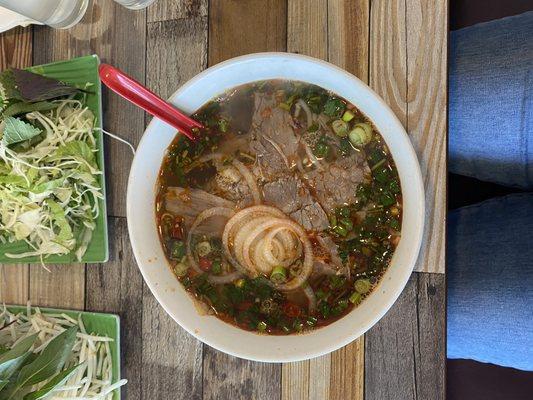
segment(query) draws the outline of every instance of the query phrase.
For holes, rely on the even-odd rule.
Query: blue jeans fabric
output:
[[[533,371],[533,193],[502,197],[453,211],[449,214],[447,257],[448,306],[447,345],[448,358],[465,358]],[[466,28],[452,33],[449,78],[449,167],[452,172],[510,186],[533,189],[533,11],[524,14]]]
[[[526,188],[533,188],[533,11],[521,15],[481,24],[455,31],[451,33],[449,76],[449,167],[451,172],[501,184]]]

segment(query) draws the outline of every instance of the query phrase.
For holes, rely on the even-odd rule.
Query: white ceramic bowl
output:
[[[403,199],[402,237],[390,265],[378,286],[364,302],[345,317],[327,326],[302,335],[282,336],[267,336],[245,331],[223,322],[213,316],[202,316],[198,314],[190,297],[172,273],[167,263],[158,237],[155,219],[155,191],[158,174],[165,151],[177,132],[159,119],[153,119],[147,128],[137,150],[129,177],[127,207],[129,233],[137,263],[151,291],[169,315],[194,337],[219,350],[238,357],[265,362],[290,362],[316,357],[337,349],[349,343],[364,333],[384,315],[401,293],[413,269],[420,247],[424,221],[424,198],[422,178],[416,155],[404,128],[388,106],[368,86],[352,75],[328,63],[304,56],[284,53],[259,53],[232,59],[207,69],[189,81],[170,97],[170,101],[183,111],[192,113],[214,97],[233,87],[253,81],[278,78],[303,81],[315,84],[332,91],[355,105],[371,119],[389,146],[400,176]]]

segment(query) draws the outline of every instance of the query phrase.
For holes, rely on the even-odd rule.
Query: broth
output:
[[[389,150],[371,122],[354,106],[343,99],[317,86],[295,81],[271,80],[252,83],[235,88],[203,106],[192,116],[206,126],[195,143],[178,135],[169,147],[160,171],[156,214],[162,246],[174,273],[186,289],[219,318],[244,329],[269,334],[293,334],[329,324],[347,314],[371,293],[386,268],[400,239],[402,203],[399,177]]]

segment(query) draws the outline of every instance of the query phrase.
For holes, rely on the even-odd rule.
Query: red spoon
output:
[[[192,140],[196,139],[193,131],[203,128],[202,124],[192,119],[139,83],[118,69],[108,64],[102,63],[99,67],[99,73],[101,81],[110,89],[129,101],[143,109],[150,114],[164,121],[178,130]]]

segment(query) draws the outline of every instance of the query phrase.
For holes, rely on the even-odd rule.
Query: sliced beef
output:
[[[309,172],[307,175],[309,185],[313,188],[320,203],[327,212],[329,212],[342,205],[355,203],[356,197],[356,190],[358,185],[363,182],[365,175],[370,172],[368,165],[364,156],[359,153],[355,153],[347,158],[340,157],[335,161],[328,164],[324,164],[324,168],[320,170],[319,169]]]
[[[256,155],[257,163],[257,169],[256,174],[268,180],[284,175],[290,172],[286,162],[286,159],[273,145],[263,138],[259,136],[252,140],[250,144],[250,150]]]
[[[289,171],[295,161],[296,155],[299,145],[299,138],[295,133],[293,129],[293,119],[289,112],[278,107],[273,96],[267,96],[261,93],[256,93],[254,103],[254,114],[252,120],[252,134],[253,138],[250,147],[255,153],[262,172],[267,178],[272,178]]]
[[[320,205],[314,200],[305,184],[299,178],[292,176],[284,176],[272,182],[265,184],[263,188],[263,194],[265,203],[277,207],[303,226],[306,230],[312,230],[321,231],[327,228],[329,225],[328,217]]]
[[[215,207],[224,207],[234,209],[235,203],[209,193],[200,189],[195,189],[175,187],[170,187],[164,197],[165,203],[165,207],[167,211],[184,218],[186,228],[190,228],[198,214],[207,209]],[[198,228],[197,233],[212,236],[219,236],[222,231],[228,219],[220,217],[214,217],[209,219]]]

